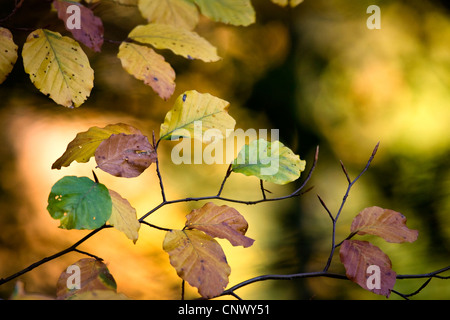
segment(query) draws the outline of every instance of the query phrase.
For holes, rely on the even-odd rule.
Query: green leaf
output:
[[[16,61],[18,57],[17,51],[18,47],[13,41],[13,37],[11,33],[8,29],[0,27],[0,83],[4,82],[7,77],[12,70]]]
[[[88,58],[78,43],[74,40],[68,37],[61,36],[61,34],[44,29],[38,29],[31,33],[28,37],[23,47],[22,54],[25,72],[29,74],[32,82],[43,94],[47,94],[58,104],[71,108],[80,106],[87,99],[93,87],[94,71],[90,66]]]
[[[169,140],[173,137],[179,137],[194,138],[206,143],[210,142],[212,138],[206,135],[203,135],[206,130],[211,129],[215,129],[221,132],[223,137],[226,137],[234,128],[236,121],[229,115],[227,110],[229,105],[227,101],[221,99],[213,96],[207,93],[203,94],[193,90],[186,92],[178,97],[172,109],[167,113],[163,124],[161,124],[160,135],[160,140]]]
[[[175,53],[189,59],[199,59],[208,62],[221,60],[217,53],[217,49],[206,40],[198,35],[197,33],[169,25],[153,23],[151,24],[137,26],[129,33],[128,37],[133,40],[142,43],[149,44],[158,49],[168,49]]]
[[[240,173],[249,176],[255,176],[262,180],[279,184],[285,184],[293,181],[299,178],[301,173],[305,169],[306,161],[301,160],[299,156],[294,154],[291,150],[278,141],[271,142],[261,139],[252,141],[249,145],[244,145],[237,157],[232,164],[232,171]]]
[[[87,229],[91,230],[103,226],[110,217],[112,210],[112,201],[108,190],[103,184],[97,183],[86,177],[65,176],[53,185],[49,196],[47,209],[52,217],[60,220],[60,228],[67,229]]]
[[[215,21],[227,23],[234,25],[243,26],[247,26],[255,22],[255,12],[250,1],[251,0],[217,0],[213,1],[209,0],[193,0],[199,6],[202,13],[204,15]]]
[[[87,131],[78,133],[74,139],[68,145],[66,150],[62,156],[55,161],[52,166],[52,169],[61,169],[62,166],[67,167],[74,161],[82,163],[88,162],[91,157],[94,156],[96,150],[101,143],[103,141],[109,138],[113,134],[125,133],[126,134],[142,134],[139,130],[129,125],[121,123],[109,125],[103,128],[96,127],[92,127]]]
[[[197,25],[199,17],[198,11],[194,3],[189,0],[140,0],[138,3],[138,7],[143,17],[144,17],[150,22],[167,24],[186,29],[191,30]]]

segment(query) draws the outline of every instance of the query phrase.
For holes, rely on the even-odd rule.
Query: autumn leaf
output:
[[[368,234],[379,236],[389,242],[399,243],[406,242],[414,242],[418,236],[418,231],[409,229],[406,225],[406,217],[400,213],[389,209],[385,209],[375,206],[366,208],[357,215],[354,219],[351,226],[351,232],[361,235]]]
[[[130,178],[139,176],[145,169],[147,169],[156,158],[156,154],[153,147],[149,142],[147,137],[141,134],[137,134],[127,135],[123,133],[113,134],[111,136],[100,143],[95,152],[95,159],[99,168],[106,172],[118,177]]]
[[[56,285],[57,299],[60,300],[74,298],[75,295],[79,295],[87,292],[100,290],[104,291],[116,292],[117,286],[113,276],[112,276],[107,267],[103,262],[92,258],[83,258],[66,268],[61,274]],[[79,279],[79,283],[75,282]],[[79,288],[75,287],[79,284]]]
[[[67,300],[131,300],[127,296],[122,293],[120,293],[110,290],[89,290],[91,291],[86,291],[78,293],[76,293],[67,298]]]
[[[0,27],[0,83],[3,83],[12,70],[18,57],[17,51],[18,47],[13,41],[13,37],[10,31],[6,28]]]
[[[274,3],[279,5],[283,7],[287,6],[288,4],[292,7],[296,7],[299,4],[303,2],[303,0],[270,0]]]
[[[47,94],[58,104],[71,108],[80,106],[88,97],[93,87],[94,72],[90,66],[88,58],[78,43],[69,37],[61,36],[61,34],[44,29],[38,29],[29,34],[23,47],[22,54],[25,72],[29,74],[32,82],[43,94]]]
[[[208,41],[201,37],[195,32],[173,26],[157,23],[151,23],[153,24],[141,25],[134,28],[128,35],[129,38],[140,43],[149,44],[158,49],[168,49],[177,54],[189,59],[199,59],[208,62],[217,61],[221,59],[217,54],[217,49],[208,42]]]
[[[61,169],[61,167],[67,167],[74,161],[81,163],[88,162],[91,157],[95,155],[95,152],[101,142],[109,138],[113,134],[123,133],[128,134],[142,134],[139,130],[129,125],[121,123],[108,125],[103,128],[100,128],[95,126],[88,129],[87,131],[78,133],[74,139],[68,145],[66,150],[61,157],[56,160],[52,165],[52,169]]]
[[[253,141],[248,145],[244,145],[237,157],[232,164],[232,171],[240,173],[249,176],[255,176],[262,180],[278,184],[285,184],[293,181],[299,178],[301,173],[305,169],[306,161],[301,160],[299,156],[294,154],[289,148],[285,146],[279,141],[269,142],[263,139]]]
[[[235,209],[226,205],[218,206],[210,202],[206,204],[201,208],[192,210],[191,213],[186,216],[186,227],[190,229],[195,229],[200,230],[211,236],[226,239],[234,246],[239,246],[248,247],[253,244],[254,240],[245,236],[245,234],[248,228],[248,224],[244,217]]]
[[[193,0],[200,8],[202,14],[215,21],[226,23],[239,26],[247,26],[255,22],[255,12],[252,5],[250,0],[217,0],[213,1],[209,0]]]
[[[65,176],[54,184],[49,195],[47,209],[52,218],[60,220],[60,228],[67,229],[85,229],[92,230],[103,226],[110,217],[112,209],[112,201],[108,190],[103,184],[95,182],[86,177]]]
[[[193,90],[186,92],[178,97],[172,109],[167,113],[163,124],[161,124],[160,135],[160,140],[169,140],[173,137],[177,138],[182,137],[197,139],[205,143],[211,142],[213,138],[203,134],[206,130],[213,129],[220,131],[224,138],[231,133],[234,128],[236,122],[228,113],[229,102],[208,94],[203,94]]]
[[[137,220],[136,211],[131,205],[128,200],[123,198],[115,191],[109,190],[112,202],[112,210],[111,215],[108,221],[110,224],[120,231],[122,231],[135,244],[139,236],[140,222]]]
[[[166,24],[185,29],[191,30],[198,24],[199,14],[197,8],[193,2],[184,0],[140,0],[138,3],[138,7],[143,17],[144,17],[150,22]]]
[[[340,247],[340,259],[346,270],[346,274],[349,279],[359,285],[363,288],[377,294],[384,295],[388,298],[396,280],[396,274],[392,269],[391,261],[387,255],[379,248],[366,241],[352,240],[345,240]]]
[[[98,17],[95,16],[91,9],[86,7],[81,4],[68,1],[54,0],[53,4],[58,14],[58,18],[63,21],[67,30],[72,33],[73,37],[91,49],[100,53],[103,42],[103,36],[104,30],[102,20]],[[75,4],[80,10],[80,15],[79,28],[68,25],[71,20],[72,15],[76,14],[67,8]]]
[[[155,92],[163,99],[166,100],[171,97],[175,89],[175,72],[170,65],[170,64],[165,61],[164,57],[158,54],[151,48],[133,43],[123,42],[119,48],[118,58],[120,59],[123,67],[126,71],[137,79],[144,81],[144,83],[152,87]]]
[[[220,245],[210,236],[201,231],[193,229],[194,230],[174,230],[167,232],[163,244],[163,248],[169,255],[170,263],[175,269],[178,275],[192,286],[197,288],[200,295],[205,298],[211,298],[216,296],[223,292],[228,283],[228,278],[231,272],[224,253]]]

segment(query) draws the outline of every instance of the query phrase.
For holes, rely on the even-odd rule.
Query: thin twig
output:
[[[181,300],[184,300],[185,298],[185,281],[183,278],[181,286]]]
[[[318,194],[317,195],[317,196],[321,204],[325,209],[329,216],[332,221],[334,222],[335,219],[334,218],[332,214],[324,202]]]
[[[232,164],[230,164],[227,169],[226,174],[222,182],[218,192],[217,195],[218,196],[220,196],[223,190],[225,183],[230,175],[232,171]]]
[[[11,12],[5,17],[0,19],[0,23],[6,21],[12,17],[22,5],[24,1],[25,0],[15,0],[15,6]]]
[[[103,261],[103,259],[93,254],[89,253],[88,252],[77,249],[72,250],[75,252],[76,252],[89,256],[99,261]]]
[[[222,292],[219,296],[230,295],[236,290],[253,283],[262,281],[273,280],[289,280],[303,278],[322,277],[326,277],[342,279],[346,279],[348,278],[344,275],[334,273],[324,272],[311,272],[307,273],[300,273],[284,275],[276,274],[263,275],[252,278],[244,281]]]
[[[253,278],[243,281],[235,285],[230,288],[223,291],[219,296],[232,295],[234,296],[234,291],[243,287],[257,282],[271,280],[290,280],[304,278],[325,277],[338,279],[345,280],[349,280],[347,276],[342,274],[331,273],[327,271],[323,271],[321,272],[315,272],[299,273],[283,275],[279,274],[273,274],[257,276]],[[450,266],[429,273],[424,274],[406,275],[397,275],[396,279],[414,279],[432,277],[448,279],[450,277],[443,277],[438,275],[450,269]],[[391,291],[405,298],[416,294],[426,286],[430,282],[428,281],[415,292],[411,294],[403,294],[393,290]]]
[[[152,134],[152,140],[155,154],[156,154],[155,160],[156,166],[156,170],[159,181],[163,202],[166,202],[166,198],[165,194],[164,187],[161,174],[160,172],[158,155],[157,148],[157,144],[155,141],[155,133],[153,129]]]
[[[263,185],[263,181],[264,180],[260,179],[260,187],[264,201],[266,199],[265,190]]]
[[[172,231],[172,229],[160,227],[152,224],[145,221],[140,221],[140,223],[144,224],[156,229],[164,231]]]
[[[212,200],[218,200],[249,205],[255,205],[264,202],[278,201],[288,199],[299,196],[312,189],[311,188],[301,193],[302,190],[310,179],[318,160],[319,147],[317,147],[315,156],[313,164],[307,176],[299,188],[290,194],[289,195],[272,198],[261,199],[252,201],[239,200],[237,199],[223,197],[218,194],[217,195],[200,197],[189,197],[181,199],[173,200],[163,200],[159,205],[148,212],[142,216],[139,220],[140,222],[156,211],[160,208],[166,205],[183,202],[199,201]]]
[[[349,194],[352,187],[359,179],[368,169],[370,165],[374,158],[379,146],[379,141],[373,150],[373,151],[366,165],[356,178],[352,182],[342,162],[341,163],[344,172],[349,183],[338,211],[336,215],[332,221],[332,241],[330,253],[326,264],[323,271],[327,271],[329,269],[336,247],[335,241],[336,229],[336,225],[343,208],[345,204]]]
[[[42,259],[32,264],[26,268],[8,277],[0,279],[0,285],[12,280],[28,272],[45,263],[71,252],[76,251],[77,247],[93,236],[100,231],[106,228],[113,227],[109,225],[105,225],[94,230],[77,242],[71,246],[51,256]],[[81,252],[84,253],[86,252]]]

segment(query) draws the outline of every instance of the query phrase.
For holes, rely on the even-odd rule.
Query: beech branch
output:
[[[290,280],[306,278],[323,277],[338,279],[343,280],[349,280],[346,275],[339,274],[335,273],[331,273],[326,271],[322,271],[316,272],[299,273],[283,275],[279,274],[271,274],[258,276],[244,281],[235,285],[230,288],[223,291],[218,297],[228,295],[235,296],[235,291],[241,288],[254,283],[262,281],[273,280]],[[441,276],[440,274],[450,270],[450,266],[428,273],[423,274],[403,275],[397,275],[397,279],[412,279],[429,278],[419,289],[414,292],[410,294],[403,294],[397,291],[393,290],[391,291],[405,299],[409,297],[417,294],[424,288],[428,285],[432,278],[446,279],[450,279],[450,276]]]

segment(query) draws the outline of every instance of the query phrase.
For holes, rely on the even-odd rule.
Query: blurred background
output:
[[[249,224],[248,236],[257,241],[249,248],[233,247],[221,240],[231,268],[230,286],[258,275],[321,271],[325,265],[331,246],[331,221],[317,199],[318,193],[335,215],[348,185],[339,163],[342,159],[352,179],[362,170],[378,140],[381,144],[370,169],[354,186],[337,225],[336,240],[340,241],[348,235],[352,219],[365,207],[378,206],[399,211],[408,218],[408,228],[420,230],[415,243],[395,244],[371,237],[359,238],[372,241],[390,256],[394,270],[399,274],[427,273],[450,265],[450,8],[446,1],[382,1],[306,0],[296,8],[282,8],[266,0],[252,0],[256,13],[256,23],[248,27],[235,27],[202,19],[195,31],[215,45],[222,60],[214,63],[184,60],[164,50],[159,51],[176,70],[176,91],[168,101],[163,101],[150,88],[126,73],[117,57],[118,45],[109,40],[124,40],[134,26],[146,23],[135,7],[118,6],[104,0],[93,11],[103,19],[106,40],[100,54],[83,47],[95,72],[94,87],[88,100],[78,109],[71,110],[57,105],[38,91],[24,72],[20,52],[27,35],[35,28],[44,27],[69,35],[46,1],[28,1],[2,26],[10,28],[19,47],[19,58],[12,72],[0,89],[0,277],[6,277],[43,258],[66,248],[86,235],[89,231],[61,230],[46,210],[48,195],[53,184],[65,175],[91,176],[94,168],[100,181],[129,200],[140,217],[162,201],[154,165],[136,179],[116,178],[96,168],[94,159],[86,164],[75,163],[60,170],[51,170],[51,166],[78,132],[85,131],[90,127],[122,122],[135,126],[145,134],[158,133],[160,124],[178,96],[188,89],[207,92],[230,102],[229,112],[237,121],[236,128],[279,129],[281,141],[307,162],[306,169],[298,181],[284,186],[265,184],[272,196],[287,195],[300,185],[311,166],[316,146],[320,146],[319,161],[309,185],[314,189],[298,198],[250,206],[230,204],[245,216]],[[164,232],[142,225],[136,245],[115,229],[105,229],[78,248],[104,258],[117,283],[118,290],[133,299],[180,299],[181,282],[162,248]],[[387,299],[366,291],[350,281],[321,278],[287,281],[263,281],[239,289],[236,293],[245,299]],[[168,199],[216,194],[228,165],[173,165],[169,154],[175,142],[160,144],[161,169]],[[56,281],[67,266],[84,257],[78,253],[71,253],[43,265],[17,279],[25,283],[25,291],[54,296]],[[205,204],[192,202],[163,207],[147,219],[150,223],[169,228],[183,228],[186,213]],[[232,173],[223,192],[224,196],[256,201],[261,197],[258,179]],[[434,279],[417,297],[423,299],[450,299],[449,281]],[[368,5],[377,4],[381,10],[381,29],[369,30],[366,25]],[[394,289],[406,294],[416,291],[425,280],[397,280]],[[14,280],[0,287],[0,298],[10,298],[15,284]],[[3,1],[0,7],[1,18],[11,12],[15,1]],[[330,271],[345,273],[336,251]],[[197,298],[196,290],[186,286],[186,299]],[[390,299],[400,299],[393,293]]]

